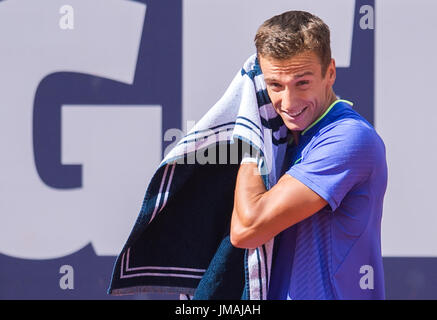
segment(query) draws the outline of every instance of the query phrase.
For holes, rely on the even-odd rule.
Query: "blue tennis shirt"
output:
[[[387,183],[387,169],[384,143],[372,126],[360,115],[351,108],[352,103],[345,100],[337,100],[328,108],[324,114],[300,134],[298,146],[291,142],[288,147],[283,172],[297,179],[326,200],[328,205],[318,212],[282,232],[276,237],[268,299],[385,299],[384,276],[381,249],[381,222],[384,196]]]

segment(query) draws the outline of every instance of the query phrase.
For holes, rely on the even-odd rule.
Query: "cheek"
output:
[[[332,85],[329,79],[327,74],[325,78],[326,79],[323,79],[320,83],[319,88],[320,86],[320,90],[322,93],[322,91],[324,92],[328,90]]]
[[[326,90],[327,86],[326,88],[322,83],[319,83],[319,84],[312,87],[304,93],[306,99],[309,101],[313,102],[315,105],[317,101],[319,101],[325,94]]]
[[[282,100],[280,95],[276,93],[272,92],[268,90],[267,89],[270,101],[274,107],[275,109],[279,109],[281,104],[281,102]]]

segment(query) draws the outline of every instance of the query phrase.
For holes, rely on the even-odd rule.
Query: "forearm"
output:
[[[255,163],[245,163],[240,166],[237,176],[234,198],[234,207],[232,215],[231,228],[231,237],[234,245],[242,246],[247,246],[247,242],[241,243],[255,236],[256,234],[256,227],[259,223],[259,219],[261,218],[261,211],[263,207],[262,202],[262,196],[267,191],[261,176]]]
[[[326,201],[316,193],[298,180],[287,174],[283,175],[275,185],[267,191],[265,187],[261,176],[259,175],[257,166],[252,163],[241,165],[237,177],[231,225],[231,242],[234,246],[242,248],[255,248],[268,241],[283,230],[299,222],[317,212],[328,204]]]

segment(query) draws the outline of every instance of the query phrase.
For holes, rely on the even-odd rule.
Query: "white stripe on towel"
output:
[[[133,267],[129,267],[129,262],[130,252],[131,248],[129,247],[127,251],[126,264],[126,266],[125,270],[128,271],[149,270],[166,270],[181,271],[198,272],[203,273],[207,270],[203,269],[188,268],[176,267],[167,267],[153,266]]]
[[[130,278],[144,276],[153,276],[170,277],[189,278],[197,279],[201,279],[203,276],[204,275],[194,276],[196,275],[181,274],[161,273],[154,273],[147,272],[143,273],[126,275],[123,274],[119,277],[122,278]]]
[[[159,205],[162,193],[162,191],[167,173],[169,165],[168,163],[165,167],[165,168],[161,182],[160,187],[155,205],[155,207],[151,218],[149,222],[150,223],[154,218],[158,210]]]
[[[200,279],[204,276],[202,275],[184,274],[169,273],[147,272],[138,273],[130,274],[126,274],[123,272],[125,256],[125,252],[122,257],[121,266],[120,270],[121,270],[120,278],[129,278],[145,276],[153,276],[172,277],[187,278]],[[181,271],[185,271],[190,268],[165,267],[153,267],[154,269],[163,270],[171,270],[175,271],[179,270]],[[128,271],[128,259],[126,262],[126,271]],[[199,269],[191,269],[192,270],[201,270]],[[150,268],[148,267],[140,267],[143,268]],[[136,269],[138,268],[133,268]],[[195,271],[198,272],[200,271]]]
[[[260,294],[261,293],[260,280],[259,270],[258,266],[259,266],[261,262],[258,259],[256,252],[257,249],[249,249],[248,252],[248,265],[249,279],[250,295],[250,299],[253,300],[259,300],[262,298]]]
[[[159,210],[160,213],[161,211],[165,206],[166,205],[169,193],[169,191],[173,176],[176,164],[177,163],[173,163],[169,179],[165,193],[164,200],[164,201],[160,209]]]

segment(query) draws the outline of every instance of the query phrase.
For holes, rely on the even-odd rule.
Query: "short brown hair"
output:
[[[307,51],[312,51],[319,57],[322,68],[322,76],[324,76],[331,60],[330,35],[329,27],[318,17],[310,13],[302,11],[289,11],[266,20],[259,28],[255,37],[255,44],[258,54],[262,56],[280,60],[288,59],[297,54]]]

